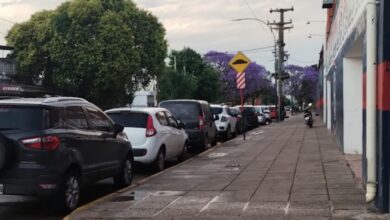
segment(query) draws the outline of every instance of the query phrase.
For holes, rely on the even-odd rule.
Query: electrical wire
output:
[[[2,17],[0,17],[0,21],[1,20],[14,24],[18,23],[16,22],[12,21],[9,19]]]
[[[289,59],[291,59],[293,61],[301,63],[316,63],[319,61],[317,60],[309,61],[305,61],[293,58],[294,57],[289,57]]]

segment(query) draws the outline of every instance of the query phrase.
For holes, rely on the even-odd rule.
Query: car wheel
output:
[[[187,140],[184,144],[182,152],[178,157],[178,161],[181,162],[185,160],[187,155],[188,149],[188,147]]]
[[[214,138],[211,143],[212,148],[213,147],[217,145],[217,132],[215,132],[215,134]]]
[[[57,207],[60,211],[65,213],[69,213],[77,208],[79,204],[80,200],[80,190],[81,184],[80,177],[78,172],[74,170],[71,170],[64,176],[59,193],[60,195],[56,198],[61,198],[58,200],[56,199],[57,203]]]
[[[113,178],[114,180],[114,184],[119,187],[125,187],[131,185],[133,179],[134,173],[134,161],[130,154],[128,155],[122,164],[120,173]]]
[[[226,140],[230,140],[231,138],[231,130],[230,125],[227,130],[225,135],[226,139]]]
[[[164,170],[165,166],[165,154],[163,149],[160,149],[153,164],[153,170],[157,172],[159,172],[163,170]]]

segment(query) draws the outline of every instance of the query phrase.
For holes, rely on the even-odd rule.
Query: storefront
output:
[[[376,1],[370,0],[324,0],[323,7],[327,9],[328,14],[326,34],[326,41],[324,45],[324,59],[322,77],[322,102],[324,106],[322,116],[328,128],[335,137],[342,151],[347,154],[362,154],[364,183],[368,185],[368,191],[375,188],[375,203],[379,209],[385,212],[389,212],[389,177],[390,157],[389,153],[390,141],[390,68],[389,62],[390,58],[390,14],[384,12],[390,10],[390,2],[385,0]],[[372,156],[376,157],[371,160]]]

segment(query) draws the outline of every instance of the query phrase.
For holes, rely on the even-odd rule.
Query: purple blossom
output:
[[[239,92],[236,87],[236,78],[237,74],[228,64],[235,54],[223,53],[225,52],[210,51],[203,57],[207,62],[216,69],[219,74],[219,78],[221,82],[221,86],[220,90],[221,94],[224,94],[226,100],[235,100],[239,96]],[[274,86],[271,81],[266,78],[267,71],[263,66],[256,63],[252,62],[245,71],[246,83],[246,87],[244,91],[245,98],[257,96],[263,92],[263,91],[268,90]]]

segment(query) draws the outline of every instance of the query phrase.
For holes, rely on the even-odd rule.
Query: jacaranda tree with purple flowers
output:
[[[220,91],[222,101],[229,101],[236,102],[239,98],[239,92],[236,88],[236,77],[237,73],[228,65],[229,61],[234,57],[234,54],[227,53],[223,52],[211,51],[204,55],[204,59],[214,67],[214,69],[219,73],[220,86],[219,93]],[[245,71],[246,77],[246,87],[244,91],[245,99],[257,97],[261,95],[273,94],[275,89],[271,81],[267,79],[267,71],[263,66],[253,62],[248,67]]]
[[[319,74],[315,67],[309,66],[304,66],[304,67],[296,65],[289,65],[285,67],[285,71],[291,75],[289,79],[285,81],[284,85],[284,89],[286,93],[294,97],[300,105],[303,102],[309,103],[310,102],[314,102],[316,97],[317,91],[317,85],[319,78]]]

